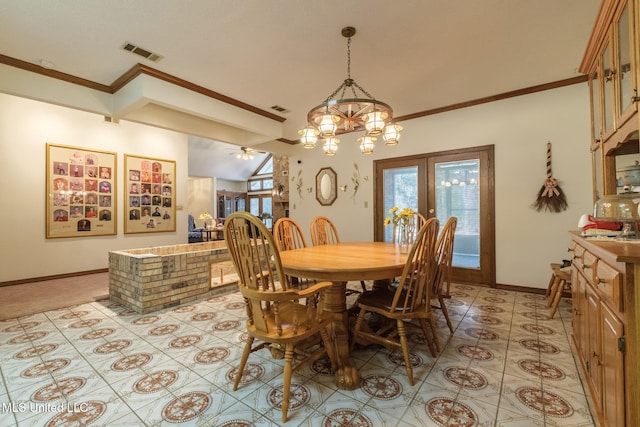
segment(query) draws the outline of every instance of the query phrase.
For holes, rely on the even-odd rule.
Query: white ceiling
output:
[[[344,26],[353,26],[358,30],[352,41],[351,76],[372,95],[394,107],[394,116],[406,115],[576,76],[601,0],[395,0],[108,0],[0,0],[0,54],[38,65],[45,60],[58,71],[106,85],[111,84],[138,62],[285,118],[282,135],[284,139],[295,140],[299,129],[305,125],[307,111],[324,100],[346,77],[346,39],[339,33]],[[154,63],[120,49],[125,41],[162,55],[164,59]],[[278,113],[270,109],[274,105],[285,107],[289,113]]]
[[[224,179],[234,181],[246,181],[265,160],[268,154],[256,153],[253,154],[254,158],[246,160],[237,159],[237,155],[241,152],[241,148],[230,144],[199,137],[191,136],[189,139],[189,176],[213,176]]]

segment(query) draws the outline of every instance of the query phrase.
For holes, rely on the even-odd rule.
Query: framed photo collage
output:
[[[52,144],[46,144],[46,165],[46,238],[79,237],[109,235],[117,235],[117,176],[116,153]],[[124,202],[125,210],[124,233],[142,233],[175,231],[175,161],[141,157],[125,154],[125,172],[126,176]]]

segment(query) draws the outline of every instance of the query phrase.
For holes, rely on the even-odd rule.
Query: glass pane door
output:
[[[387,159],[375,162],[375,186],[374,241],[393,242],[393,225],[384,226],[384,220],[392,215],[388,211],[395,206],[401,209],[407,207],[420,212],[423,216],[428,217],[426,210],[427,203],[426,198],[426,158],[422,157],[415,158]]]
[[[383,206],[384,213],[388,214],[390,209],[397,206],[399,209],[410,208],[414,210],[418,210],[418,166],[411,167],[405,167],[390,169],[385,169],[383,172],[384,197]],[[383,241],[388,242],[393,241],[392,232],[394,228],[390,225],[384,228],[384,237]]]
[[[249,212],[255,216],[260,216],[261,211],[260,202],[260,197],[258,196],[249,196]]]
[[[263,221],[267,228],[272,229],[273,224],[273,220],[272,216],[273,212],[272,207],[273,206],[272,201],[272,196],[261,196],[261,217]]]
[[[436,215],[442,227],[450,216],[458,219],[454,240],[453,267],[480,269],[480,204],[479,177],[479,159],[470,159],[468,160],[439,163],[435,163],[435,191]]]
[[[458,218],[454,242],[452,280],[470,283],[480,283],[495,286],[496,280],[495,269],[494,168],[494,153],[493,146],[478,147],[439,153],[435,153],[429,157],[428,192],[430,214],[437,217],[442,224],[451,216]]]
[[[416,209],[426,218],[437,217],[442,227],[452,215],[458,219],[454,241],[453,267],[451,280],[466,283],[477,283],[495,286],[495,277],[494,168],[494,146],[489,145],[375,161],[375,177],[374,240],[392,242],[392,228],[383,225],[385,218],[390,216],[388,210],[395,206],[401,209],[405,207]]]

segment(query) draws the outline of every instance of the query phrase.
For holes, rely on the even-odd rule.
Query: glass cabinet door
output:
[[[636,104],[633,102],[634,90],[633,78],[634,74],[634,52],[632,46],[630,16],[630,2],[626,3],[618,19],[616,27],[617,31],[617,65],[618,71],[615,76],[618,89],[618,115],[622,119],[618,121],[618,126],[624,121],[634,112]]]
[[[224,218],[226,217],[225,212],[225,196],[221,195],[219,196],[218,197],[218,203],[217,216],[220,218]]]
[[[597,70],[591,73],[589,82],[590,86],[591,99],[592,119],[592,142],[596,142],[600,141],[602,133],[602,121],[601,117],[600,100],[600,86],[598,78],[598,72]]]
[[[233,213],[231,202],[231,197],[229,196],[225,196],[225,217],[227,217],[232,213]]]
[[[602,65],[603,87],[603,102],[604,124],[604,128],[603,130],[604,134],[608,134],[614,130],[614,121],[613,117],[614,103],[613,93],[614,71],[612,67],[611,48],[611,43],[608,43],[603,52],[601,60]]]
[[[234,200],[235,208],[235,210],[236,212],[241,211],[245,211],[245,197],[240,196],[236,196]]]
[[[594,202],[598,201],[603,194],[603,162],[601,144],[593,145],[592,152],[593,181],[593,192],[594,190],[593,198]]]

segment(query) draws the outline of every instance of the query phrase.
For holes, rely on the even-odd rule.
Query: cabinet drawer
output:
[[[621,313],[623,309],[621,294],[621,273],[600,260],[596,265],[596,274],[594,282],[596,284],[597,288],[601,294],[601,296],[613,303],[613,307]]]
[[[583,271],[584,257],[584,255],[586,251],[583,247],[577,244],[576,244],[569,248],[569,252],[573,252],[572,263],[574,265],[578,268],[579,271]]]
[[[597,276],[596,271],[598,264],[600,264],[599,259],[595,255],[590,252],[585,250],[581,258],[582,262],[582,269],[586,279],[591,283],[595,283],[595,277]]]

